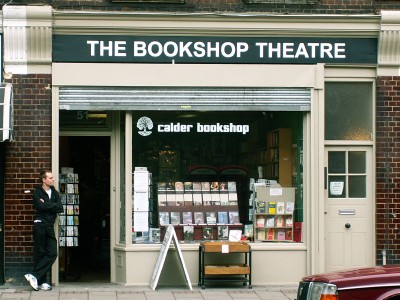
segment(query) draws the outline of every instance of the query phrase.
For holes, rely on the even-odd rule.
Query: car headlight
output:
[[[336,285],[326,283],[318,282],[302,282],[299,287],[298,300],[339,300],[339,298]]]

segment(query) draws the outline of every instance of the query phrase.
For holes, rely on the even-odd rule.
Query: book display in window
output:
[[[295,188],[287,187],[282,187],[279,185],[274,185],[269,187],[263,186],[257,186],[256,201],[254,216],[254,241],[263,241],[284,242],[293,241],[293,218],[295,195]]]
[[[59,239],[59,247],[75,247],[79,246],[78,238],[79,236],[79,215],[80,211],[79,206],[79,178],[78,174],[74,173],[72,168],[62,168],[62,172],[59,179],[60,185],[60,194],[61,200],[63,207],[63,213],[60,214]]]
[[[237,204],[237,199],[236,182],[198,182],[178,181],[176,182],[160,182],[156,183],[158,195],[158,225],[161,230],[161,240],[165,229],[169,224],[174,225],[177,236],[179,240],[190,241],[184,231],[193,227],[192,240],[217,240],[226,238],[226,233],[233,229],[238,229],[243,230],[243,226],[240,221],[239,214],[239,208]]]

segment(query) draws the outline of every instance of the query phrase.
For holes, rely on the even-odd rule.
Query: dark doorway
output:
[[[60,168],[65,167],[71,167],[79,176],[79,203],[80,207],[79,220],[79,245],[76,247],[60,247],[60,253],[65,250],[65,256],[60,255],[60,265],[65,266],[63,274],[60,273],[60,281],[67,281],[78,280],[84,282],[110,282],[110,137],[74,136],[60,137]]]

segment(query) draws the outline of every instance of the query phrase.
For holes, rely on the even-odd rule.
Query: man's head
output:
[[[54,185],[54,178],[52,173],[51,170],[45,170],[41,171],[39,176],[43,186],[45,186],[50,187]]]

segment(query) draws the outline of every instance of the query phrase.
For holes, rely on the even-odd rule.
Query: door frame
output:
[[[114,231],[113,220],[114,210],[113,210],[115,199],[113,191],[115,190],[115,182],[113,174],[113,170],[115,163],[113,159],[115,156],[115,150],[113,146],[113,136],[112,132],[104,131],[67,131],[63,132],[59,132],[59,135],[57,135],[57,148],[56,155],[53,151],[53,160],[55,155],[57,157],[57,161],[53,161],[53,170],[59,170],[59,137],[84,137],[109,137],[110,139],[110,202],[110,265],[110,282],[112,282],[114,274],[113,256],[112,245],[114,241],[114,237],[113,233]],[[53,285],[58,286],[59,284],[59,255],[56,260],[52,267],[51,280]],[[59,231],[58,226],[59,226],[57,221],[54,226],[57,239],[58,241],[58,233]],[[58,186],[59,180],[59,175],[57,171],[54,174],[57,183],[56,186]]]
[[[367,199],[369,199],[368,208],[369,212],[368,214],[371,222],[369,222],[370,226],[371,245],[372,249],[369,259],[371,266],[375,265],[376,239],[376,226],[375,221],[376,217],[375,196],[375,170],[374,147],[369,145],[356,144],[358,145],[333,145],[325,146],[324,153],[325,158],[324,161],[324,171],[327,166],[328,162],[327,155],[329,151],[357,151],[359,150],[367,152],[366,162],[367,186]],[[327,268],[328,251],[327,240],[327,224],[329,221],[325,216],[323,220],[324,236],[324,272],[328,271]],[[329,187],[327,184],[328,182],[327,172],[324,176],[324,202],[323,206],[324,210],[324,215],[327,210],[328,191]]]

